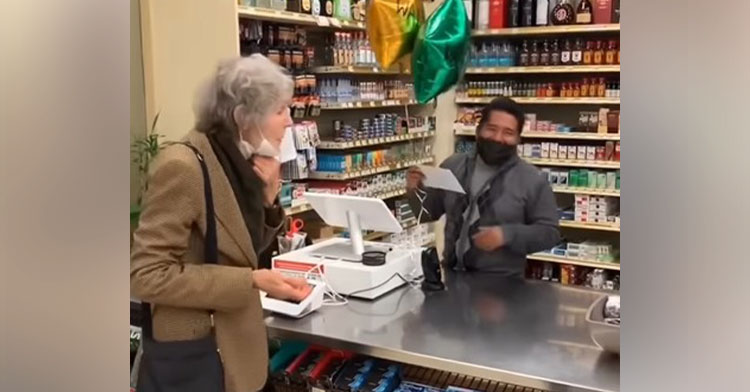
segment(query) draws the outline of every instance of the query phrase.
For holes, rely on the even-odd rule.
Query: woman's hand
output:
[[[285,276],[276,271],[265,269],[262,269],[253,271],[253,280],[256,287],[261,290],[267,293],[269,297],[285,300],[301,301],[309,295],[312,289],[305,279],[299,278],[293,278]]]
[[[264,183],[264,206],[269,207],[273,205],[281,188],[280,173],[280,162],[274,158],[257,155],[253,155],[252,162],[254,171],[261,179]]]

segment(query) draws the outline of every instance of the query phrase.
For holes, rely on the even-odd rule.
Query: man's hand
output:
[[[505,240],[503,230],[498,226],[492,226],[488,227],[480,227],[478,232],[472,236],[475,246],[480,249],[486,251],[493,251],[505,245]]]
[[[252,159],[253,169],[264,183],[264,206],[269,207],[274,203],[281,188],[280,173],[280,162],[274,158],[257,155],[253,155]]]
[[[411,191],[416,189],[422,187],[425,176],[424,174],[418,167],[414,166],[408,169],[406,175],[406,187],[407,191]]]
[[[312,289],[305,279],[287,277],[276,271],[265,269],[262,269],[253,271],[253,280],[256,287],[261,290],[267,293],[269,297],[285,300],[301,301],[309,295]]]

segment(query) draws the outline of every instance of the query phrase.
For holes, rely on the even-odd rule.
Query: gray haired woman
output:
[[[217,264],[204,264],[204,251],[207,215],[203,172],[195,153],[185,145],[173,144],[160,152],[151,174],[138,227],[135,232],[131,258],[130,283],[133,296],[151,304],[153,339],[158,342],[196,340],[209,336],[213,324],[224,373],[225,390],[231,392],[259,391],[266,381],[268,358],[266,330],[263,322],[259,289],[277,298],[299,301],[310,292],[305,280],[288,278],[268,269],[258,269],[257,256],[273,242],[283,223],[284,215],[278,201],[280,186],[279,149],[287,126],[291,124],[289,109],[293,92],[293,80],[282,69],[260,54],[222,62],[205,86],[199,90],[196,102],[196,126],[182,140],[200,152],[206,165],[212,191],[217,238],[218,260]]]

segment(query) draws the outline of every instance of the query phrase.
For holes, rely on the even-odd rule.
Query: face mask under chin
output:
[[[280,150],[272,145],[265,137],[261,129],[258,127],[259,132],[262,139],[258,148],[254,148],[251,144],[242,137],[242,132],[239,136],[238,148],[245,159],[248,160],[255,154],[262,156],[274,158],[280,161]]]
[[[509,160],[513,156],[516,154],[517,150],[516,146],[506,144],[480,137],[477,137],[477,152],[478,154],[484,162],[490,165],[501,165]]]

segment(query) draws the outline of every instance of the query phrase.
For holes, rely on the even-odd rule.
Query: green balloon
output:
[[[448,89],[459,81],[465,69],[469,50],[471,29],[466,10],[462,0],[445,0],[433,13],[419,30],[412,58],[412,65],[414,76],[414,86],[417,100],[421,103],[426,103]]]

